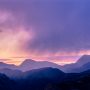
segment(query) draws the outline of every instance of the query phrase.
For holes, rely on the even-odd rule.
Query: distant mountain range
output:
[[[76,63],[64,65],[65,66],[61,66],[51,62],[45,61],[36,61],[29,59],[27,59],[18,66],[16,66],[12,64],[8,64],[1,62],[0,63],[0,72],[4,72],[3,73],[7,71],[9,69],[18,71],[22,71],[23,72],[31,70],[36,69],[47,67],[50,67],[59,69],[67,73],[69,72],[70,73],[74,72],[72,73],[82,72],[87,70],[90,69],[90,55],[83,55]]]
[[[45,67],[51,67],[60,69],[61,67],[61,66],[51,62],[45,61],[35,61],[30,59],[26,59],[19,67],[18,65],[19,70],[26,71],[34,69],[37,69]]]

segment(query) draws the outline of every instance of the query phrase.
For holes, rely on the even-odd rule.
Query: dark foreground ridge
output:
[[[14,76],[16,77],[9,76],[8,78],[6,75],[2,74],[0,74],[0,90],[90,90],[90,70],[80,73],[65,73],[61,71],[60,70],[55,68],[48,67],[46,68],[37,69],[25,72],[21,72],[21,75],[20,73],[16,75]],[[12,70],[8,72],[10,73],[11,71],[11,73],[14,72]]]

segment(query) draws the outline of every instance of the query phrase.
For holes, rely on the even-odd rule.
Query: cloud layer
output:
[[[87,49],[89,52],[90,46],[90,2],[89,0],[65,0],[0,0],[0,28],[5,28],[4,29],[4,32],[3,30],[4,36],[0,35],[0,42],[2,42],[1,46],[8,48],[6,46],[2,46],[6,43],[9,45],[10,51],[12,50],[11,47],[15,49],[16,50],[15,48],[18,48],[18,51],[22,52],[26,52],[24,54],[32,56],[36,55],[51,56],[61,55],[66,52],[65,56],[68,56],[68,52],[71,53],[75,53],[74,56],[77,56],[77,52],[81,55],[80,53],[83,52],[83,54],[87,54]],[[2,33],[2,29],[1,29],[0,33]],[[4,44],[4,39],[6,40]],[[17,47],[17,44],[20,44],[20,46],[18,45]],[[12,43],[8,42],[11,41]],[[8,38],[6,37],[7,35],[8,37]],[[14,52],[17,53],[17,51]],[[11,39],[12,37],[12,41]]]

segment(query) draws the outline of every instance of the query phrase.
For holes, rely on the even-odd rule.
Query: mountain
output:
[[[4,74],[11,78],[16,79],[16,78],[20,78],[23,72],[19,70],[14,70],[6,68],[2,68],[4,69],[0,69],[0,73]]]
[[[47,68],[43,68],[31,70],[26,72],[22,72],[21,77],[21,79],[14,79],[11,77],[7,77],[6,75],[2,74],[0,74],[0,90],[90,90],[90,70],[85,71],[80,73],[65,73],[60,70],[56,68],[46,67]],[[15,73],[17,73],[16,71]]]
[[[48,67],[45,68],[42,68],[28,71],[26,72],[22,72],[21,76],[20,74],[21,78],[22,79],[18,79],[16,76],[16,79],[13,79],[11,75],[11,78],[9,75],[9,79],[6,75],[3,74],[0,74],[0,90],[46,90],[45,87],[46,89],[49,84],[54,84],[58,82],[63,79],[63,78],[65,74],[65,73],[59,70],[59,69]],[[6,69],[5,68],[5,72],[7,75],[6,71],[10,73],[11,72],[12,74],[12,70]],[[14,69],[13,71],[15,75],[17,72],[14,72]]]
[[[49,67],[45,67],[47,68],[42,68],[28,71],[23,73],[23,77],[22,75],[23,79],[21,80],[20,81],[20,88],[21,86],[20,90],[47,90],[45,88],[50,84],[59,83],[57,82],[62,81],[65,75],[65,73],[58,69]]]
[[[90,62],[90,55],[84,55],[75,63],[80,66],[81,66],[89,62]]]
[[[62,79],[62,75],[63,77],[65,73],[62,71],[56,68],[49,67],[45,67],[45,68],[36,69],[28,71],[24,73],[24,77],[29,77],[36,78],[34,77],[40,78],[44,78],[42,77],[46,78],[53,79],[58,79],[56,80]]]
[[[1,62],[0,63],[0,69],[7,68],[12,69],[16,69],[18,67],[13,64],[8,64]]]
[[[19,90],[90,90],[90,70],[80,73],[71,73],[67,74],[69,73],[64,73],[60,70],[55,68],[53,68],[47,67],[49,68],[44,68],[33,70],[26,72],[22,72],[24,73],[23,78],[23,79],[19,81]]]
[[[89,74],[87,70],[86,72],[84,72],[80,74],[75,77],[74,77],[73,81],[72,78],[67,81],[63,81],[58,84],[56,85],[58,86],[55,86],[59,88],[55,90],[90,90],[90,72],[89,70]],[[76,80],[76,78],[77,78],[77,79]]]
[[[15,83],[16,85],[16,83],[5,75],[4,74],[0,74],[0,90],[16,90]]]
[[[78,68],[73,69],[72,73],[73,71],[77,73],[78,71],[78,73],[81,72],[85,71],[90,69],[90,62],[87,63]]]
[[[59,80],[62,79],[62,75],[63,77],[65,73],[62,71],[56,68],[48,67],[46,67],[44,68],[35,69],[24,72],[23,72],[19,70],[15,70],[4,68],[5,69],[0,69],[0,73],[4,74],[10,78],[15,79],[19,79],[24,78],[22,79],[27,78],[31,78],[29,79],[38,78],[44,78],[42,77],[46,78],[44,77],[53,79],[53,77],[55,81],[55,79]],[[61,76],[61,77],[60,78],[60,76]]]
[[[88,63],[90,63],[90,55],[83,55],[76,63],[64,65],[62,68],[64,69],[61,69],[65,72],[79,72],[84,71],[90,69]],[[84,67],[85,67],[85,68],[84,69]],[[86,67],[87,67],[87,68],[86,69]],[[80,71],[80,69],[81,69],[81,70]]]
[[[19,66],[17,66],[13,64],[8,64],[1,62],[0,63],[0,70],[4,71],[3,70],[3,68],[5,72],[5,69],[17,70],[24,71],[24,72],[27,71],[34,69],[37,69],[47,67],[51,67],[61,69],[62,67],[61,66],[51,62],[45,61],[35,61],[30,59],[26,59],[26,60],[22,62]]]
[[[90,67],[89,63],[90,65],[90,55],[84,55],[75,63],[69,64],[62,66],[56,64],[51,62],[45,61],[36,61],[29,59],[27,59],[24,61],[18,66],[16,66],[12,64],[6,64],[2,62],[0,62],[0,69],[6,69],[4,68],[15,70],[25,71],[23,72],[28,71],[33,69],[37,69],[47,67],[57,68],[63,71],[64,72],[70,73],[73,72],[73,73],[82,72],[86,70],[90,69],[89,65]]]
[[[61,67],[61,66],[51,62],[45,61],[35,61],[30,59],[26,59],[19,67],[18,65],[19,70],[25,71],[29,71],[29,70],[42,68],[47,67],[51,67],[60,69]]]
[[[85,64],[80,67],[80,69],[82,72],[90,69],[90,62],[89,62]]]

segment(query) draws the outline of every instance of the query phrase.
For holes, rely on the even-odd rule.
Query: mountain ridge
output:
[[[59,65],[58,64],[46,61],[36,61],[31,59],[27,59],[22,62],[19,66],[17,66],[13,64],[8,64],[1,62],[0,63],[0,69],[9,68],[7,69],[20,70],[24,72],[27,71],[34,69],[37,69],[47,67],[57,68],[65,72],[77,72],[75,73],[79,72],[84,71],[84,68],[86,70],[90,68],[89,66],[90,60],[90,55],[84,55],[82,56],[78,59],[76,63],[71,64],[67,64],[63,66]]]
[[[86,68],[86,69],[84,68],[84,69],[82,69],[84,65],[90,63],[90,55],[84,55],[79,58],[76,63],[73,63],[73,64],[67,64],[63,66],[63,70],[64,72],[70,72],[71,73],[71,72],[74,72],[77,73],[77,72],[81,72],[84,71],[84,69],[86,70],[90,69],[90,68]],[[79,70],[78,69],[79,69]],[[81,69],[82,69],[82,70]]]

